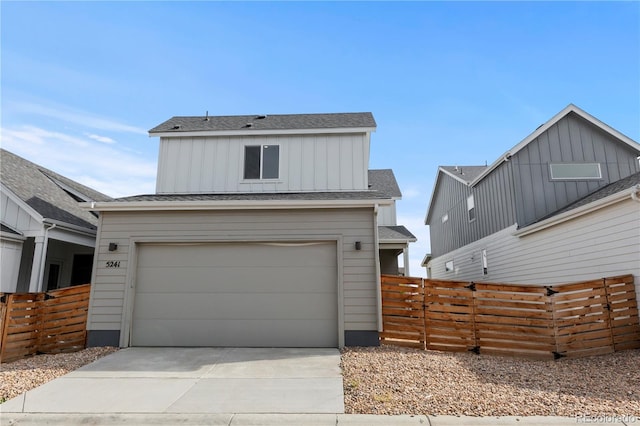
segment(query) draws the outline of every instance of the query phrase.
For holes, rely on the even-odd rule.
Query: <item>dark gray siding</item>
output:
[[[440,171],[433,198],[429,220],[432,256],[438,257],[506,228],[517,223],[519,227],[527,226],[544,218],[606,185],[640,171],[637,157],[639,152],[594,126],[574,113],[569,113],[511,157],[509,161],[503,162],[473,187],[467,185]],[[601,163],[602,179],[575,181],[551,181],[549,163]],[[477,219],[469,223],[466,203],[467,197],[473,192]],[[446,212],[450,218],[443,224],[441,219]]]
[[[515,193],[516,219],[520,228],[544,218],[552,213],[610,183],[630,175],[640,170],[637,158],[638,153],[625,144],[621,143],[573,113],[570,113],[514,155],[511,160],[513,171]],[[601,164],[602,179],[577,181],[551,181],[548,164],[559,162],[595,162]]]
[[[513,186],[511,182],[511,166],[509,162],[495,169],[482,180],[476,187],[472,188],[443,173],[440,174],[438,186],[434,195],[434,202],[433,211],[429,222],[432,255],[436,257],[503,229],[515,223],[515,214],[513,199]],[[473,193],[476,213],[476,220],[470,222],[468,218],[467,197]],[[448,213],[448,221],[442,224],[442,217]]]

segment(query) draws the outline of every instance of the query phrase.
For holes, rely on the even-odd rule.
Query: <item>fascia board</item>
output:
[[[8,198],[15,202],[16,204],[26,212],[35,220],[40,223],[43,223],[44,217],[29,205],[3,184],[0,183],[0,189],[3,193],[7,194]]]
[[[560,224],[584,215],[622,201],[628,198],[631,198],[633,192],[638,190],[634,187],[631,190],[627,189],[590,203],[565,212],[517,230],[513,234],[514,236],[523,237],[549,228]]]
[[[640,144],[604,123],[573,104],[570,104],[558,113],[511,149],[506,152],[470,183],[470,186],[474,186],[501,164],[508,158],[514,155],[554,125],[561,119],[571,112],[576,114],[600,129],[611,135],[640,153]]]
[[[310,134],[339,134],[364,133],[368,135],[377,129],[374,127],[361,127],[359,128],[340,128],[306,129],[285,129],[263,130],[256,129],[240,130],[232,130],[214,131],[210,130],[202,131],[183,131],[161,132],[149,132],[149,137],[164,137],[169,138],[219,136],[250,136],[273,135],[287,135]]]
[[[44,223],[49,224],[56,225],[56,228],[64,229],[63,230],[95,237],[97,234],[97,230],[92,229],[79,226],[60,221],[52,219],[46,218],[43,221]]]
[[[309,200],[291,201],[273,200],[267,201],[245,200],[223,201],[142,201],[120,202],[102,202],[80,203],[81,207],[91,211],[163,211],[172,210],[176,211],[199,210],[250,210],[273,209],[277,210],[292,209],[317,209],[372,207],[379,205],[392,205],[394,201],[390,199],[375,199],[373,200]]]

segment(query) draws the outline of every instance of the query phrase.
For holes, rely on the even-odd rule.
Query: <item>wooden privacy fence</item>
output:
[[[90,285],[86,284],[42,293],[12,294],[5,294],[0,299],[0,362],[7,362],[37,353],[54,353],[81,349],[85,347],[86,335],[86,325],[89,299]]]
[[[379,333],[382,343],[445,351],[472,351],[477,353],[502,354],[543,358],[576,357],[607,353],[625,349],[640,348],[640,327],[633,275],[628,275],[570,284],[546,286],[445,281],[382,275],[382,288],[383,332]]]

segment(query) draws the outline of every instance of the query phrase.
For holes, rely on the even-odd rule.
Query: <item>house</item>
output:
[[[89,345],[150,346],[248,346],[341,347],[345,345],[377,345],[381,323],[380,272],[399,272],[398,257],[416,237],[396,223],[395,202],[402,197],[391,170],[368,170],[371,133],[377,128],[372,113],[174,117],[150,130],[150,136],[160,138],[156,193],[87,204],[90,209],[101,213],[87,330]]]
[[[109,201],[109,197],[5,150],[0,149],[0,225],[1,263],[0,292],[12,293],[37,292],[90,282],[98,217],[80,206],[81,201]]]
[[[439,166],[425,222],[430,228],[431,252],[423,261],[429,277],[437,279],[522,283],[527,284],[557,284],[631,273],[640,286],[640,145],[574,105],[569,105],[489,166]]]

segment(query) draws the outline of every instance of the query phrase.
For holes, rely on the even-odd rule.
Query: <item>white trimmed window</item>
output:
[[[442,217],[442,223],[446,223],[447,222],[449,218],[447,213],[445,213]]]
[[[445,270],[446,272],[450,272],[453,271],[454,267],[453,259],[445,262]]]
[[[279,179],[279,145],[257,145],[255,146],[245,146],[244,159],[244,179]]]
[[[487,253],[486,249],[483,249],[481,253],[482,260],[483,274],[484,276],[488,275],[488,264]]]
[[[470,222],[474,221],[476,218],[475,208],[474,197],[475,196],[471,195],[467,197],[467,203],[468,217]]]
[[[550,171],[551,180],[593,180],[602,178],[600,163],[549,163]]]

